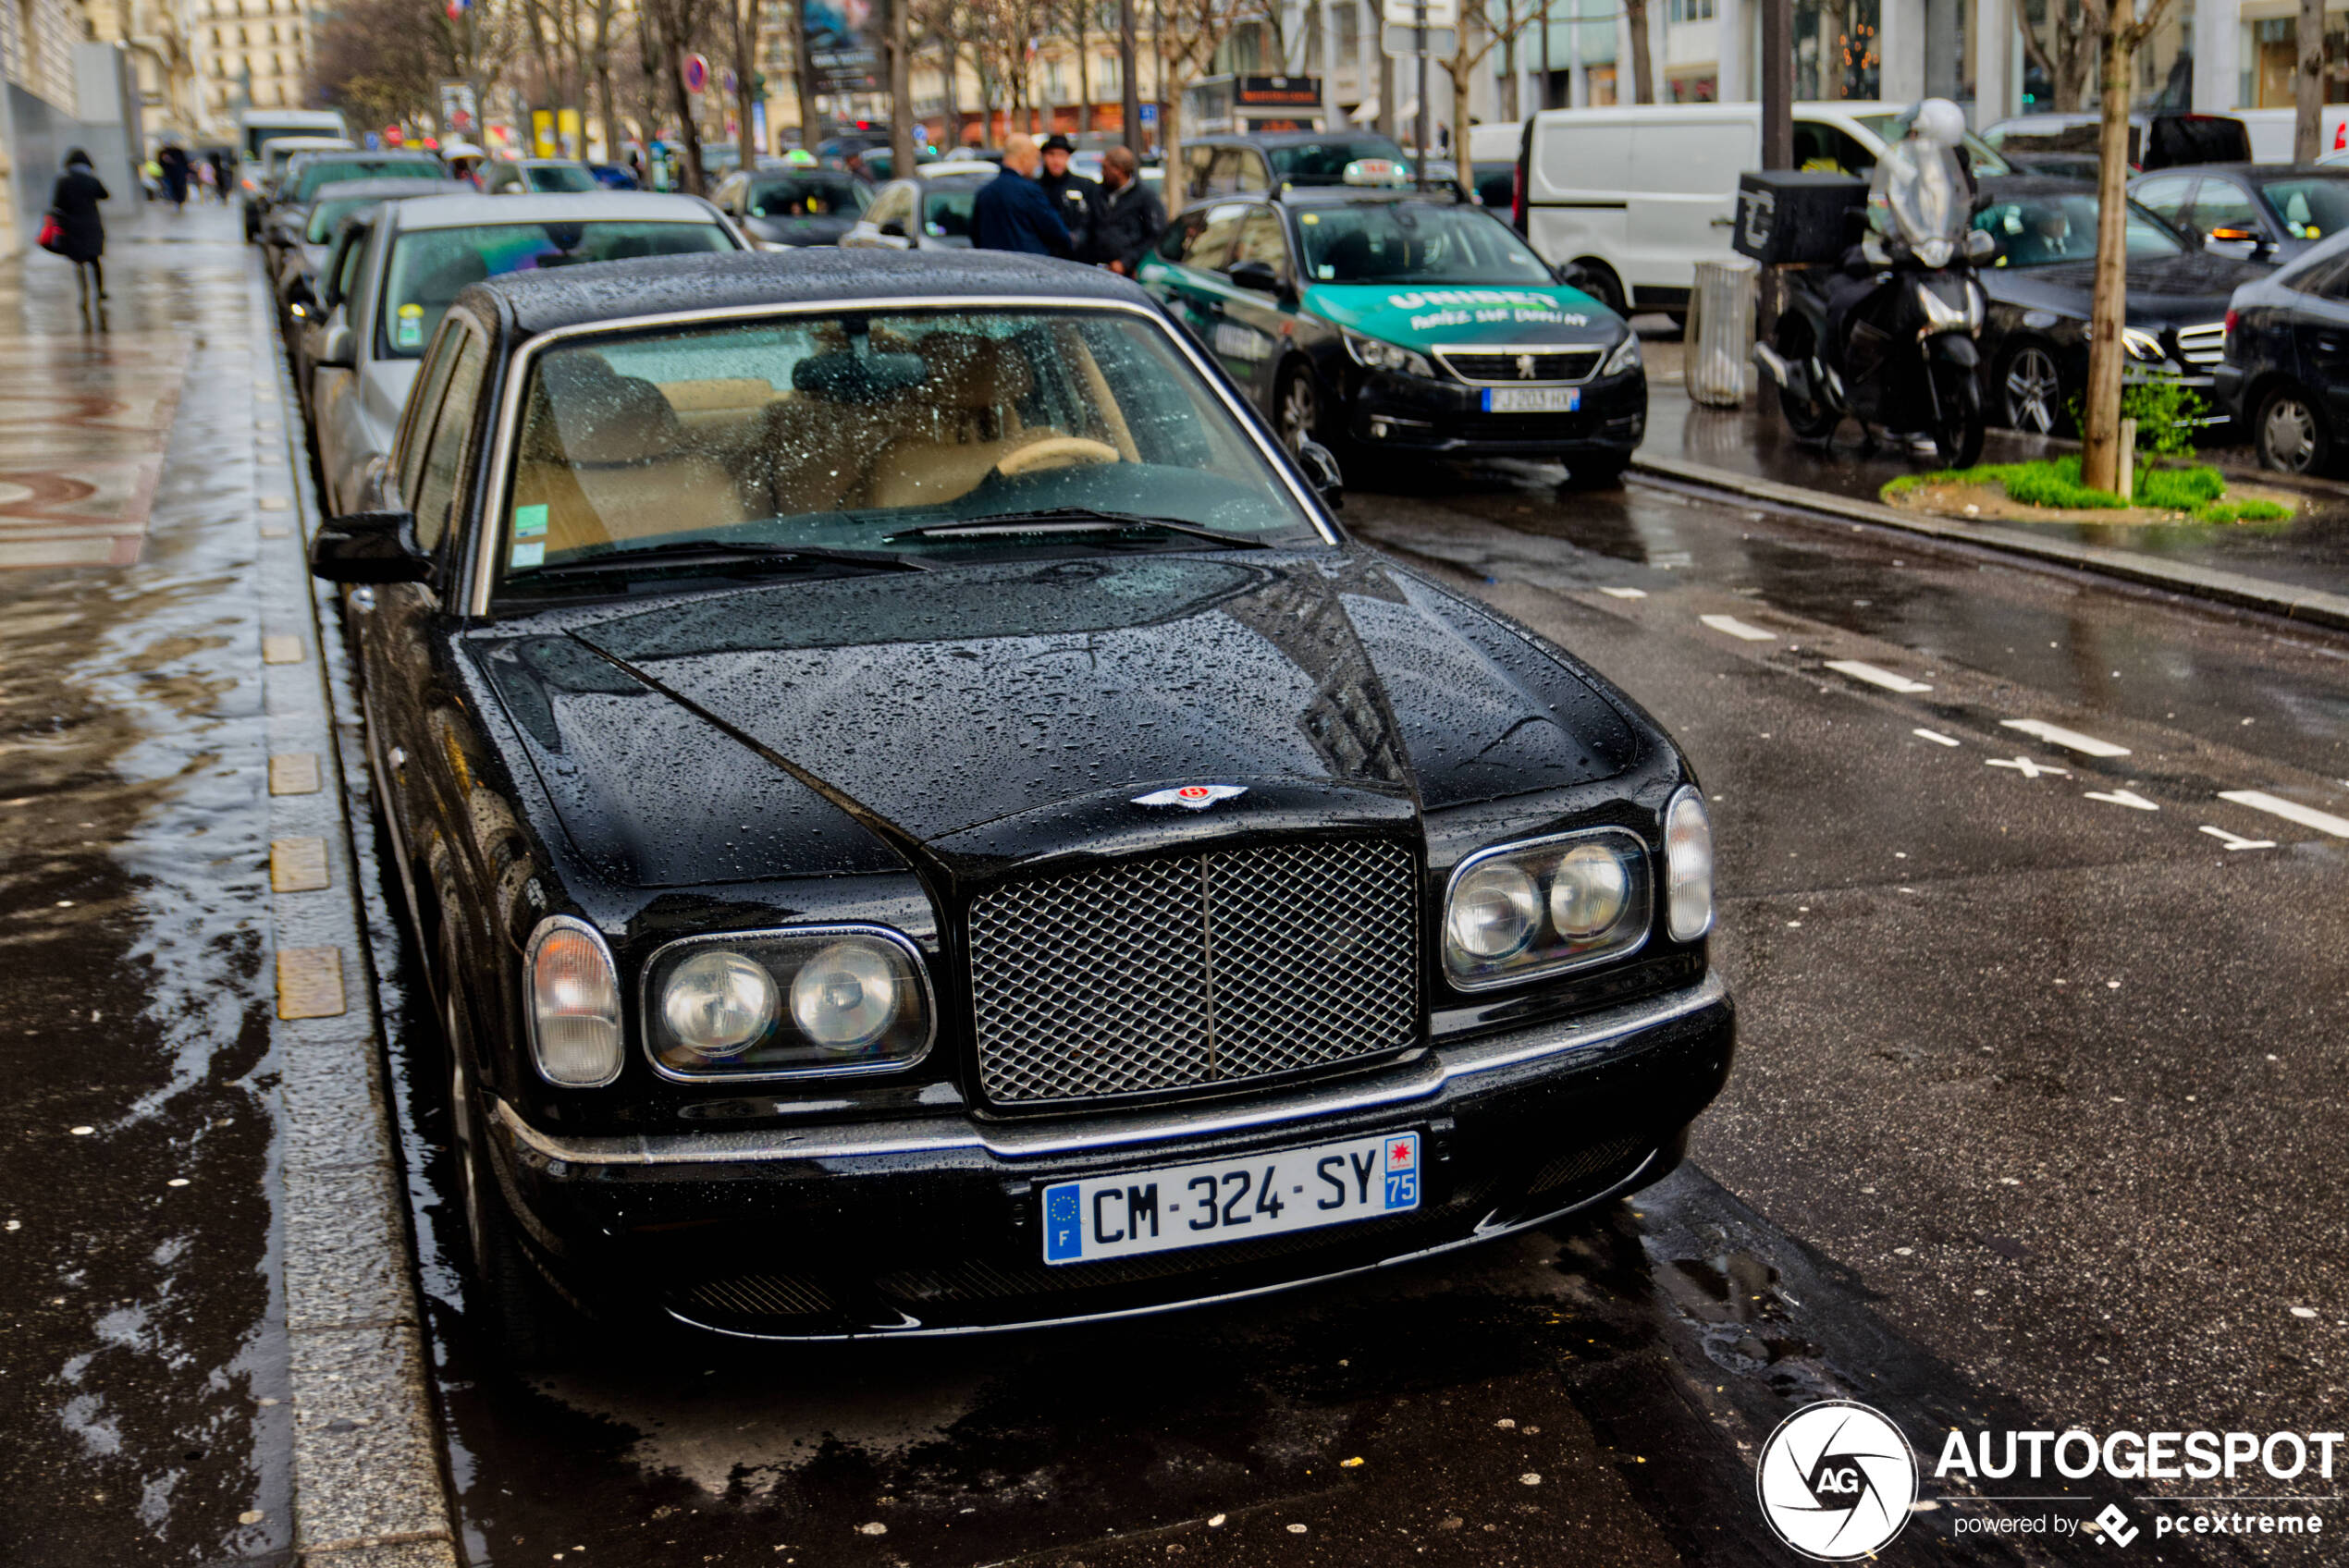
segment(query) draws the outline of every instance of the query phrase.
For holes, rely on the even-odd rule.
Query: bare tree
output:
[[[2324,96],[2323,58],[2324,13],[2323,0],[2300,0],[2297,25],[2298,59],[2295,79],[2294,163],[2314,163],[2321,153],[2321,113]]]
[[[701,138],[682,67],[713,20],[714,0],[644,0],[641,10],[648,24],[657,57],[647,60],[647,70],[657,70],[666,77],[670,110],[677,121],[685,153],[680,170],[686,191],[698,196],[707,193],[702,161]]]
[[[1497,45],[1513,42],[1539,15],[1539,0],[1501,0],[1503,8],[1495,18],[1493,0],[1487,0],[1473,10],[1463,6],[1456,31],[1457,53],[1443,63],[1451,81],[1455,155],[1464,160],[1466,129],[1470,122],[1469,101],[1474,72]]]
[[[2148,0],[2143,18],[2137,17],[2135,0],[2089,0],[2095,8],[2102,55],[2097,236],[2091,322],[2089,374],[2085,402],[2083,479],[2089,487],[2112,492],[2119,483],[2121,402],[2125,355],[2121,336],[2126,313],[2126,183],[2130,176],[2129,152],[2131,92],[2135,54],[2162,20],[2171,0]]]
[[[2087,85],[2096,64],[2102,25],[2096,16],[2102,8],[2097,0],[2040,0],[2040,14],[2035,21],[2024,4],[2016,4],[2014,13],[2026,56],[2048,80],[2052,109],[2059,113],[2077,113],[2085,102]]]
[[[1155,45],[1158,53],[1161,107],[1161,145],[1165,173],[1164,197],[1170,212],[1187,200],[1180,163],[1181,96],[1185,88],[1205,72],[1240,21],[1261,17],[1261,11],[1248,0],[1162,0],[1156,13]]]
[[[1649,25],[1648,0],[1622,0],[1630,39],[1635,103],[1648,104],[1656,103]]]

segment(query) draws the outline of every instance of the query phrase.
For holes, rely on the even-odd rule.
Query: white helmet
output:
[[[1953,150],[1962,146],[1965,129],[1964,116],[1956,104],[1947,99],[1936,97],[1923,100],[1912,112],[1912,134],[1922,140]]]

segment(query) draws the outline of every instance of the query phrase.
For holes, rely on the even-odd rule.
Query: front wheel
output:
[[[1973,468],[1980,459],[1986,435],[1979,386],[1972,367],[1937,360],[1932,368],[1936,411],[1933,436],[1940,462],[1947,468],[1960,470]]]
[[[1310,369],[1301,363],[1293,365],[1283,374],[1275,398],[1275,429],[1283,447],[1294,457],[1306,440],[1322,440],[1322,403],[1318,383]]]
[[[2320,472],[2330,465],[2331,432],[2318,403],[2298,387],[2287,385],[2272,388],[2260,399],[2254,427],[2257,461],[2267,469],[2292,473]]]
[[[2004,423],[2010,427],[2027,435],[2057,435],[2068,419],[2061,376],[2052,350],[2040,343],[2027,342],[2008,352],[1995,383],[1999,391]]]

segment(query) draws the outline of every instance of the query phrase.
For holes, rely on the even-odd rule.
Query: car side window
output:
[[[1191,218],[1204,219],[1185,246],[1182,261],[1187,267],[1211,272],[1223,270],[1228,263],[1245,220],[1253,209],[1248,204],[1229,203],[1208,208],[1203,214],[1187,214],[1187,221]]]
[[[349,300],[355,287],[361,261],[363,257],[372,229],[352,224],[346,231],[338,266],[328,280],[324,304],[328,310]]]
[[[1796,168],[1808,172],[1824,172],[1863,177],[1871,173],[1876,160],[1854,139],[1839,128],[1825,122],[1798,120],[1793,129],[1793,150]]]
[[[1189,147],[1183,150],[1185,172],[1186,195],[1194,200],[1209,194],[1209,178],[1215,153],[1212,147]]]
[[[1285,285],[1291,277],[1289,252],[1279,217],[1267,208],[1250,208],[1239,227],[1227,267],[1248,261],[1259,261],[1269,264],[1279,280]]]
[[[2184,227],[2188,222],[2186,214],[2198,177],[2182,176],[2147,179],[2133,194],[2135,201],[2147,208],[2174,227]]]
[[[1218,191],[1239,192],[1260,192],[1269,189],[1268,170],[1261,156],[1252,149],[1234,147],[1217,149],[1210,178],[1210,186]]]
[[[2195,195],[2192,207],[2194,227],[2208,237],[2221,229],[2235,230],[2257,237],[2266,234],[2266,227],[2248,192],[2226,180],[2205,178]]]
[[[427,550],[436,549],[448,529],[488,358],[486,341],[478,332],[465,329],[452,335],[461,340],[444,397],[434,422],[412,508],[417,540]]]
[[[426,440],[461,346],[460,330],[453,325],[443,330],[430,349],[412,390],[393,459],[402,500],[412,503],[418,494]]]

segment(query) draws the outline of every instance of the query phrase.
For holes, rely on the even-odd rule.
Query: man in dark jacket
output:
[[[1166,221],[1163,204],[1139,178],[1138,160],[1131,149],[1119,144],[1103,154],[1103,193],[1096,203],[1092,236],[1097,259],[1112,272],[1131,277],[1164,229]]]
[[[1104,259],[1093,253],[1091,231],[1101,195],[1101,188],[1090,180],[1069,170],[1072,145],[1065,137],[1055,133],[1041,143],[1041,170],[1036,182],[1055,205],[1071,233],[1075,259],[1090,262]]]
[[[1041,160],[1035,141],[1023,133],[1007,137],[1001,174],[980,189],[974,199],[970,230],[973,248],[1067,257],[1073,254],[1072,238],[1056,206],[1033,178]]]

